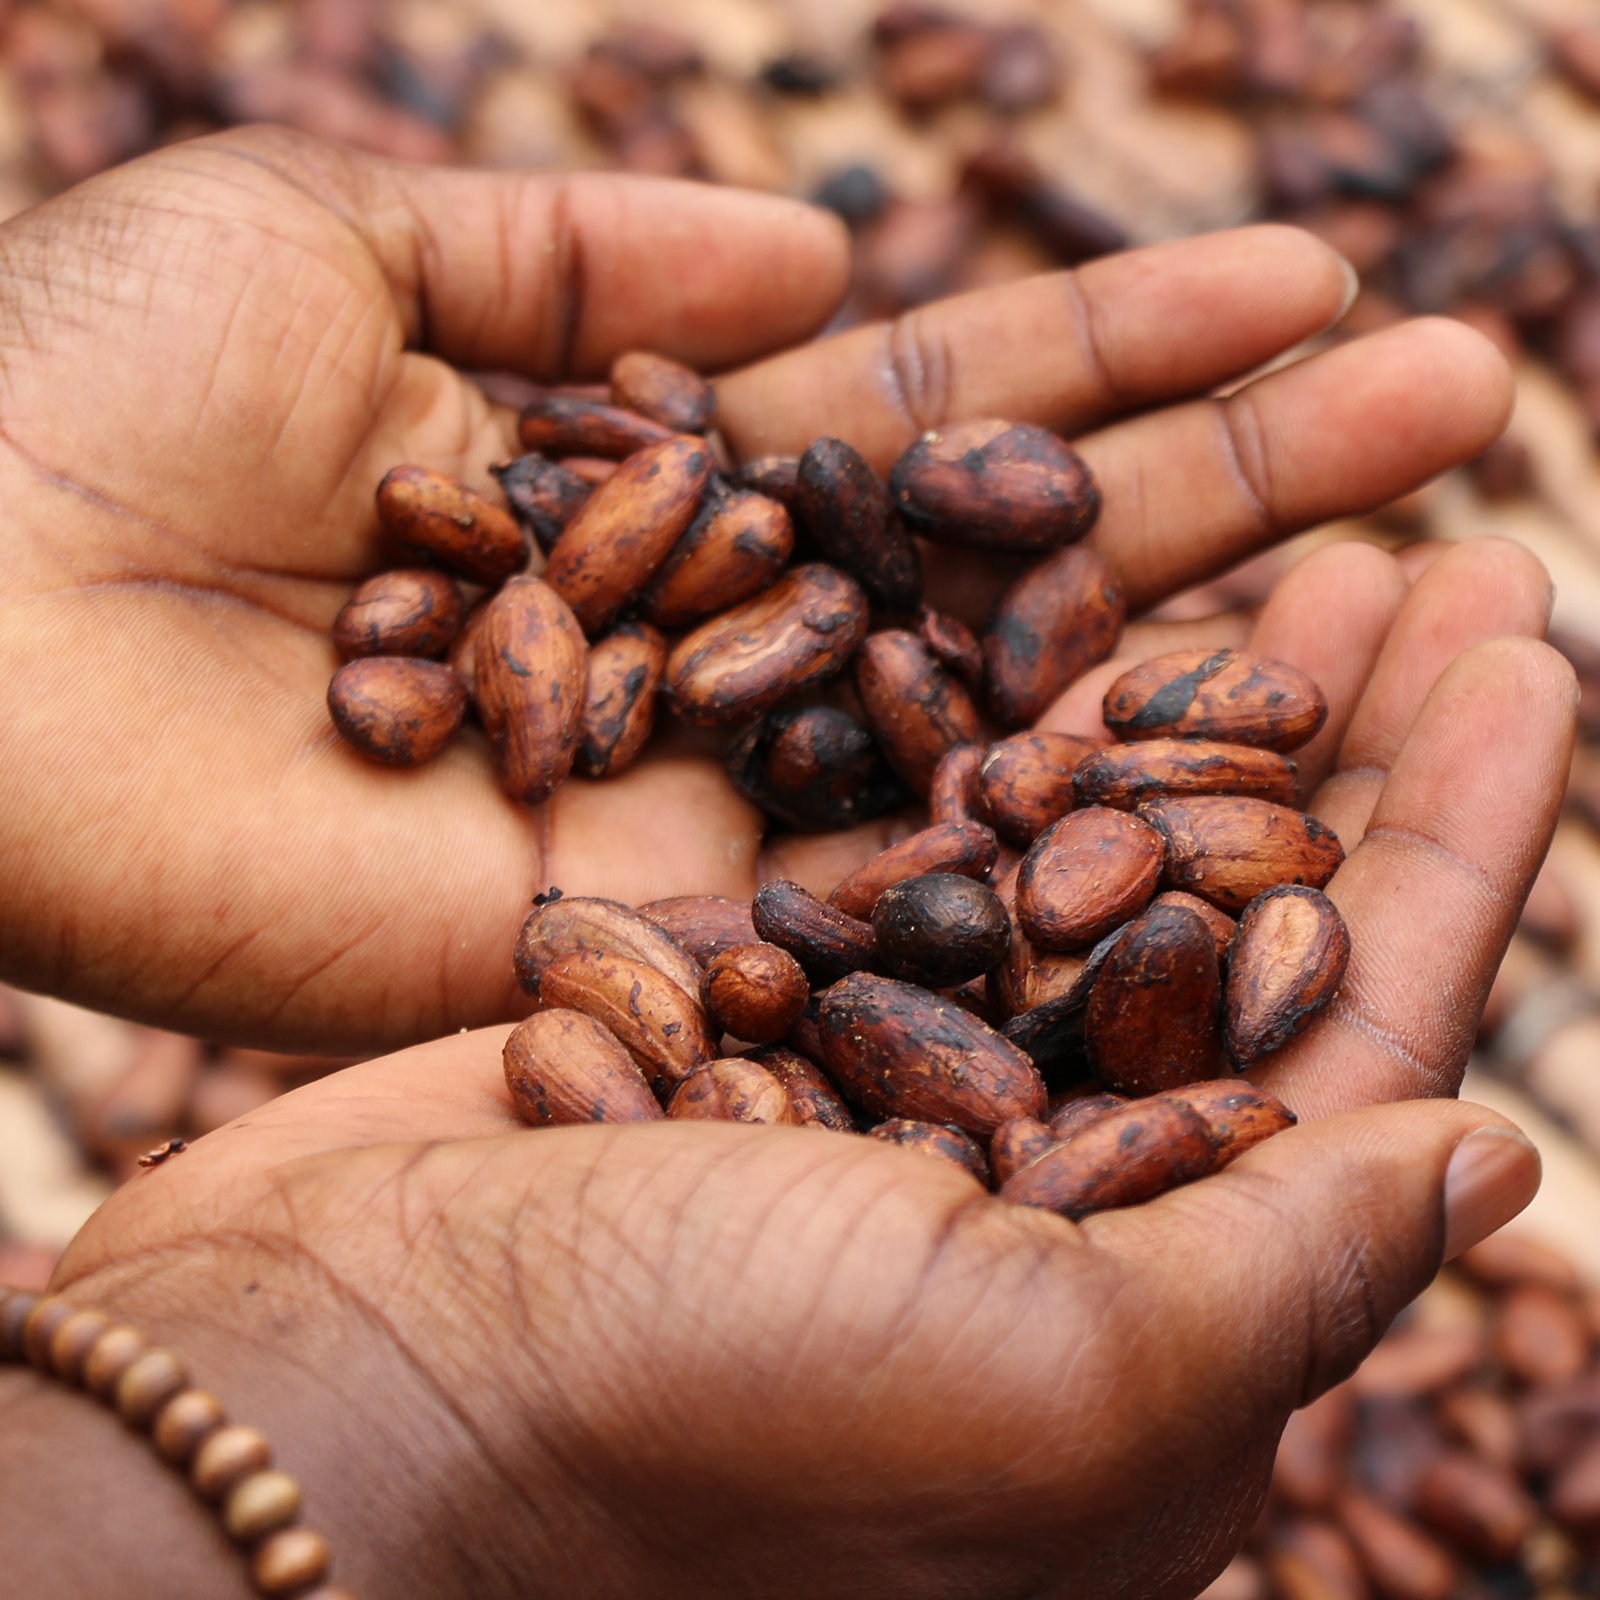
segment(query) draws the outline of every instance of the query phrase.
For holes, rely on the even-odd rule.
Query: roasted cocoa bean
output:
[[[1172,905],[1180,906],[1198,915],[1211,931],[1216,942],[1219,960],[1229,954],[1239,926],[1232,917],[1199,897],[1182,891],[1168,890],[1156,896],[1150,906]]]
[[[1061,733],[1018,734],[990,746],[981,768],[980,783],[983,800],[1001,838],[1025,851],[1044,830],[1077,804],[1073,773],[1084,757],[1097,748],[1094,740]]]
[[[1291,759],[1272,750],[1206,739],[1155,739],[1101,748],[1083,758],[1072,777],[1079,803],[1104,805],[1131,811],[1148,800],[1195,794],[1246,795],[1293,807],[1300,802],[1299,770]]]
[[[1197,649],[1161,656],[1136,666],[1113,683],[1104,697],[1103,716],[1106,726],[1121,739],[1204,738],[1287,752],[1308,742],[1321,728],[1327,717],[1327,703],[1319,687],[1306,674],[1282,661],[1247,656],[1238,651]]]
[[[667,1115],[671,1119],[710,1120],[775,1125],[794,1125],[798,1120],[786,1089],[775,1075],[755,1062],[738,1056],[714,1060],[692,1072],[677,1088],[669,1101]]]
[[[712,1021],[723,1031],[745,1041],[766,1045],[788,1035],[804,1010],[811,991],[805,973],[793,956],[779,946],[760,941],[730,949],[715,957],[708,965],[708,999]]]
[[[842,670],[865,635],[868,618],[867,601],[857,583],[835,568],[817,562],[797,568],[755,599],[703,624],[675,647],[667,663],[666,688],[673,708],[687,723],[708,726],[737,722],[760,715],[781,699],[812,688]]]
[[[945,752],[934,769],[928,797],[929,816],[934,824],[973,821],[988,825],[990,821],[979,781],[979,774],[986,752],[983,746],[975,744],[955,745]]]
[[[688,527],[703,494],[712,461],[704,440],[679,434],[635,453],[594,493],[563,531],[544,568],[543,579],[569,604],[586,632],[592,635],[604,630],[628,602],[645,588]]]
[[[630,768],[650,737],[654,724],[657,692],[665,662],[667,644],[659,632],[647,623],[623,622],[591,646],[577,766],[585,775],[596,778],[616,776]]]
[[[983,880],[996,860],[997,847],[993,832],[977,822],[937,823],[885,849],[839,883],[829,897],[829,903],[848,915],[864,919],[870,918],[882,895],[893,886],[927,874],[957,874],[964,878]]]
[[[1044,1085],[1025,1056],[1001,1036],[949,1000],[900,981],[858,972],[839,981],[817,997],[817,1032],[824,1065],[846,1095],[876,1115],[953,1124],[975,1134],[990,1135],[1003,1122],[1019,1116],[1040,1116],[1047,1104]]]
[[[1551,1387],[1577,1378],[1589,1362],[1589,1336],[1581,1316],[1569,1298],[1538,1284],[1525,1284],[1514,1289],[1499,1306],[1493,1334],[1493,1349],[1513,1378],[1532,1386]]]
[[[362,583],[337,615],[331,635],[342,661],[376,655],[438,658],[444,655],[461,628],[465,610],[459,589],[450,577],[434,569],[416,568],[385,572]]]
[[[917,636],[901,629],[870,634],[862,644],[855,665],[856,688],[867,720],[893,766],[918,796],[927,796],[938,761],[954,746],[975,742],[982,732],[978,711],[955,675],[939,664]]]
[[[752,490],[778,502],[792,512],[798,485],[799,456],[769,455],[752,459],[742,465],[734,476],[734,481],[741,487]]]
[[[716,406],[715,394],[708,382],[690,369],[663,356],[647,351],[633,351],[620,354],[613,362],[609,373],[612,402],[680,434],[704,434],[713,422]]]
[[[825,438],[815,441],[800,458],[793,512],[800,530],[828,561],[854,576],[874,605],[890,615],[913,615],[921,604],[923,577],[917,549],[894,513],[886,487],[861,455],[840,439]]]
[[[989,1159],[993,1183],[999,1188],[1017,1172],[1051,1148],[1057,1140],[1046,1124],[1033,1117],[1021,1117],[1006,1121],[996,1130],[991,1141]]]
[[[1098,1211],[1140,1203],[1205,1175],[1213,1163],[1213,1150],[1202,1120],[1190,1109],[1170,1101],[1150,1099],[1123,1106],[1093,1121],[1015,1174],[1002,1188],[1001,1197],[1009,1202],[1040,1207],[1076,1221]]]
[[[987,1188],[989,1178],[988,1163],[980,1146],[968,1135],[960,1130],[929,1122],[895,1117],[879,1124],[869,1130],[870,1137],[933,1157],[956,1166]]]
[[[501,785],[511,797],[532,805],[546,799],[571,771],[582,727],[588,651],[579,623],[561,597],[539,578],[519,577],[508,581],[487,607],[475,654],[476,703],[491,745]]]
[[[909,791],[887,763],[868,730],[847,713],[828,706],[777,709],[739,734],[730,745],[724,761],[734,785],[773,819],[800,831],[829,831],[847,828],[911,801]]]
[[[1062,1142],[1074,1137],[1105,1116],[1130,1103],[1126,1097],[1110,1093],[1092,1093],[1078,1096],[1065,1101],[1051,1110],[1046,1124],[1056,1142]]]
[[[917,628],[918,636],[936,659],[956,675],[968,689],[976,693],[982,689],[984,667],[982,647],[975,634],[959,618],[924,607]]]
[[[490,468],[518,521],[529,531],[541,550],[547,554],[552,550],[565,527],[589,499],[594,486],[572,470],[534,451]]]
[[[663,928],[640,912],[604,897],[561,897],[534,907],[521,926],[514,949],[513,968],[519,987],[528,995],[541,996],[541,976],[556,959],[584,951],[621,956],[651,966],[697,1001],[704,1001],[706,976],[699,963]]]
[[[874,934],[870,924],[848,915],[817,899],[800,885],[776,879],[761,886],[752,903],[751,918],[759,938],[788,950],[814,981],[825,982],[876,965]]]
[[[1423,1476],[1417,1487],[1416,1511],[1420,1519],[1467,1553],[1494,1566],[1512,1560],[1538,1519],[1538,1508],[1512,1475],[1466,1452],[1453,1451],[1441,1456]]]
[[[879,964],[895,976],[931,989],[947,988],[983,975],[1002,959],[1010,943],[1011,925],[1006,909],[989,886],[949,872],[934,872],[894,883],[878,899],[872,915]]]
[[[1198,796],[1150,803],[1137,813],[1161,834],[1166,844],[1165,878],[1169,886],[1194,893],[1226,911],[1240,912],[1258,895],[1276,886],[1301,885],[1319,889],[1326,885],[1345,857],[1336,835],[1317,819],[1265,801],[1242,797]]]
[[[784,1084],[799,1124],[846,1133],[856,1132],[854,1118],[831,1084],[816,1065],[798,1052],[781,1046],[771,1046],[751,1053],[749,1058],[762,1065]]]
[[[665,442],[675,431],[632,411],[596,401],[549,395],[538,398],[523,411],[519,420],[519,435],[526,449],[553,456],[592,456],[619,461],[642,449]]]
[[[1592,1371],[1577,1380],[1525,1395],[1518,1404],[1518,1464],[1525,1473],[1546,1474],[1559,1469],[1592,1437],[1600,1435],[1600,1371]]]
[[[1250,902],[1241,915],[1230,958],[1225,1011],[1225,1038],[1230,1058],[1239,1070],[1246,1070],[1302,1033],[1338,993],[1350,954],[1350,937],[1335,905],[1317,889],[1287,886],[1267,890]]]
[[[772,584],[788,562],[794,543],[789,514],[781,504],[755,492],[718,488],[708,491],[706,500],[641,596],[642,613],[660,628],[679,628],[748,600]]]
[[[390,766],[416,766],[435,757],[460,728],[468,704],[465,687],[449,666],[412,657],[368,656],[349,662],[333,675],[326,698],[335,728],[347,743],[367,757]]]
[[[1219,1171],[1256,1144],[1298,1123],[1297,1116],[1273,1097],[1238,1079],[1223,1079],[1191,1083],[1165,1092],[1163,1098],[1184,1103],[1204,1121],[1217,1153],[1212,1171]]]
[[[378,518],[393,548],[406,555],[431,561],[459,577],[478,583],[493,585],[522,570],[528,559],[527,540],[515,518],[506,510],[444,474],[420,466],[406,465],[392,469],[379,484],[376,496]]]
[[[674,896],[638,907],[641,915],[660,926],[704,968],[717,956],[730,948],[758,942],[751,916],[751,903],[715,895]]]
[[[1088,945],[1141,910],[1152,897],[1160,879],[1164,854],[1162,836],[1139,817],[1107,808],[1091,807],[1066,814],[1042,833],[1024,856],[1017,879],[1016,918],[1026,937],[1047,950],[1071,951]]]
[[[889,480],[891,498],[910,530],[932,541],[1018,552],[1043,552],[1082,537],[1092,527],[1100,508],[1099,495],[1085,464],[1059,437],[1039,427],[996,420],[978,420],[946,425],[925,433],[898,458]]]
[[[608,1122],[636,1122],[660,1120],[664,1115],[637,1064],[609,1030],[589,1016],[574,1010],[554,1009],[535,1014],[518,1025],[507,1038],[503,1052],[505,1078],[517,1111],[525,1121],[537,1126]]]
[[[1035,723],[1071,683],[1090,667],[1111,655],[1121,635],[1127,607],[1120,583],[1100,556],[1088,547],[1075,545],[1060,550],[1031,566],[1001,596],[985,628],[983,640],[989,708],[1004,727],[1013,728]]]

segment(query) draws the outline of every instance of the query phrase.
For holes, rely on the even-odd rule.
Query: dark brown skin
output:
[[[1044,830],[1078,804],[1072,775],[1082,760],[1098,747],[1092,739],[1062,733],[1018,733],[989,747],[981,768],[979,779],[983,800],[1002,839],[1025,851]]]
[[[1030,848],[1019,869],[1016,893],[1016,921],[1030,940],[1048,950],[1071,951],[1087,946],[1142,909],[1153,895],[1161,876],[1164,854],[1162,837],[1140,818],[1105,808],[1091,807],[1070,813],[1049,827]]]
[[[875,941],[871,924],[848,915],[814,897],[800,885],[784,880],[771,880],[759,889],[751,905],[752,922],[760,939],[782,946],[794,956],[813,980],[824,983],[876,964]]]
[[[917,628],[918,635],[931,653],[972,691],[977,694],[982,688],[984,668],[982,645],[970,628],[957,617],[924,606]]]
[[[1282,887],[1265,891],[1248,904],[1241,916],[1230,960],[1224,1015],[1225,1041],[1230,1058],[1238,1070],[1247,1070],[1303,1032],[1338,993],[1350,956],[1350,936],[1333,902],[1316,888]]]
[[[527,539],[511,513],[445,474],[414,464],[393,468],[379,484],[376,495],[377,514],[391,548],[411,557],[432,561],[457,576],[481,584],[495,584],[523,569],[528,558]]]
[[[640,914],[659,925],[704,968],[720,953],[735,946],[757,942],[749,902],[716,895],[673,897],[648,903],[638,908]]]
[[[729,1057],[710,1062],[693,1072],[673,1093],[667,1109],[667,1117],[678,1120],[705,1120],[760,1124],[791,1125],[799,1120],[784,1086],[774,1074],[756,1062],[740,1057]]]
[[[1318,733],[1327,717],[1327,702],[1319,687],[1304,672],[1282,661],[1251,657],[1237,651],[1196,649],[1174,653],[1145,662],[1119,677],[1106,692],[1102,714],[1106,725],[1120,739],[1201,738],[1245,744],[1277,751],[1294,750]]]
[[[1146,741],[1105,746],[1084,757],[1072,777],[1080,802],[1132,810],[1147,801],[1165,797],[1198,794],[1246,795],[1290,806],[1299,805],[1301,790],[1298,768],[1291,759],[1275,751],[1207,739],[1154,738]]]
[[[954,746],[976,742],[981,735],[981,721],[975,705],[957,678],[940,664],[916,635],[901,629],[870,634],[862,645],[855,663],[855,686],[867,719],[893,766],[918,795],[927,796],[938,761]]]
[[[1216,942],[1219,960],[1228,954],[1237,933],[1238,924],[1231,916],[1199,897],[1180,890],[1168,890],[1156,896],[1151,903],[1152,907],[1167,905],[1181,906],[1199,916],[1211,931]]]
[[[475,653],[476,702],[494,754],[500,784],[511,797],[531,805],[546,799],[570,773],[582,728],[588,649],[578,622],[561,597],[540,579],[521,577],[510,580],[488,604]]]
[[[648,619],[662,628],[679,628],[748,600],[772,584],[789,560],[794,541],[789,513],[779,502],[752,491],[712,487],[704,503],[641,597],[641,608]]]
[[[936,823],[879,853],[838,884],[829,897],[829,903],[851,916],[870,919],[881,896],[893,885],[927,874],[950,873],[973,879],[985,879],[996,859],[997,847],[993,832],[978,822]]]
[[[1125,622],[1126,604],[1119,580],[1095,551],[1075,544],[1047,556],[1024,572],[1001,596],[984,630],[983,645],[987,674],[989,708],[1003,726],[1013,728],[1035,723],[1073,680],[1113,652]]]
[[[703,439],[677,434],[630,456],[570,521],[550,555],[542,577],[568,602],[587,633],[593,635],[605,629],[621,609],[645,588],[691,522],[704,490],[712,462]]]
[[[577,768],[587,776],[598,778],[618,775],[630,768],[642,751],[654,727],[657,694],[666,659],[666,642],[658,630],[647,623],[624,621],[590,648]]]
[[[857,1132],[854,1119],[835,1089],[817,1065],[793,1049],[775,1045],[750,1053],[750,1059],[757,1061],[783,1083],[800,1124],[850,1134]]]
[[[1125,931],[1103,966],[1089,998],[1085,1026],[1091,1071],[1113,1091],[1132,1096],[1147,1095],[1216,1076],[1220,1059],[1219,1013],[1221,984],[1214,939],[1202,920],[1180,907],[1151,908]]]
[[[910,801],[906,788],[889,766],[868,730],[849,714],[828,705],[775,710],[740,733],[729,746],[724,764],[736,788],[775,820],[800,831],[811,832],[848,828]]]
[[[633,1058],[604,1026],[585,1014],[564,1008],[540,1012],[520,1023],[507,1038],[503,1053],[506,1083],[519,1114],[533,1126],[547,1126],[600,1122],[640,1122],[661,1120],[664,1114]]]
[[[890,886],[878,900],[871,917],[880,964],[897,978],[929,988],[943,989],[969,982],[993,969],[1009,949],[1012,924],[1004,906],[988,885],[942,870],[906,879]]]
[[[868,1136],[951,1163],[987,1188],[989,1180],[989,1164],[981,1147],[966,1133],[935,1123],[895,1117],[870,1128]]]
[[[789,695],[801,693],[834,676],[845,666],[867,632],[867,599],[853,579],[827,564],[815,563],[797,568],[757,598],[701,625],[674,648],[667,663],[666,689],[675,710],[686,722],[713,727],[758,716]]]
[[[633,411],[679,434],[704,434],[715,417],[716,397],[710,385],[693,370],[652,351],[627,351],[617,357],[609,370],[612,401],[618,406]]]
[[[412,656],[437,659],[444,655],[461,628],[465,612],[460,590],[450,576],[430,568],[409,568],[380,574],[364,582],[340,611],[332,629],[333,641],[342,661],[372,655]]]
[[[553,396],[543,396],[525,409],[519,421],[519,435],[526,449],[556,456],[593,456],[620,461],[641,449],[663,442],[676,431],[631,411],[600,402]]]
[[[799,457],[790,455],[768,455],[754,458],[744,463],[735,474],[735,480],[740,486],[757,492],[777,501],[792,511],[798,485]]]
[[[513,966],[518,985],[527,994],[539,997],[542,974],[556,959],[583,951],[620,955],[653,967],[694,998],[702,999],[706,978],[698,963],[668,932],[640,912],[613,900],[595,897],[560,897],[532,909],[519,931],[513,955]]]
[[[804,970],[789,952],[771,943],[759,941],[722,952],[709,963],[707,991],[711,1019],[717,1027],[736,1038],[758,1044],[770,1044],[788,1035],[804,1010],[811,990]]]
[[[328,687],[327,702],[336,730],[347,743],[362,754],[385,765],[403,767],[420,765],[436,756],[460,728],[468,705],[465,687],[449,666],[410,657],[370,656],[350,662],[336,671]]]
[[[936,542],[1029,553],[1047,551],[1082,537],[1092,527],[1100,509],[1099,495],[1084,463],[1063,441],[1043,428],[990,419],[949,424],[924,434],[899,457],[889,478],[892,501],[912,532]]]
[[[1217,1153],[1213,1172],[1223,1168],[1255,1145],[1297,1123],[1296,1115],[1272,1096],[1237,1078],[1196,1082],[1165,1092],[1162,1097],[1185,1105],[1202,1118]]]
[[[833,985],[818,997],[817,1024],[824,1065],[848,1097],[875,1114],[952,1124],[987,1137],[1004,1121],[1019,1116],[1040,1116],[1046,1104],[1045,1086],[1026,1057],[998,1033],[952,1002],[920,988],[888,978],[858,972]]]
[[[977,744],[962,744],[947,750],[934,769],[928,796],[929,816],[934,823],[974,821],[991,826],[991,819],[982,796],[979,774],[986,754],[985,746]]]
[[[588,500],[595,486],[567,467],[534,451],[490,468],[516,517],[527,528],[542,551],[551,551],[565,527]]]
[[[1105,1116],[1129,1103],[1127,1097],[1109,1093],[1090,1093],[1069,1099],[1053,1109],[1047,1120],[1047,1125],[1055,1140],[1061,1143],[1074,1137]]]
[[[1021,1117],[1005,1121],[994,1133],[988,1150],[992,1181],[996,1188],[1001,1187],[1017,1172],[1051,1148],[1058,1141],[1048,1125],[1034,1117]]]
[[[1415,1512],[1423,1522],[1472,1555],[1489,1564],[1496,1565],[1511,1561],[1538,1520],[1538,1508],[1511,1473],[1465,1451],[1451,1451],[1441,1456],[1423,1475],[1417,1486]]]
[[[923,577],[918,550],[893,511],[885,484],[856,450],[840,439],[825,438],[815,441],[801,457],[792,509],[798,532],[829,561],[856,577],[874,607],[892,616],[912,616],[921,604]]]
[[[1264,801],[1247,798],[1199,796],[1187,799],[1153,802],[1138,813],[1160,832],[1166,843],[1165,881],[1172,887],[1194,893],[1226,911],[1240,913],[1259,893],[1282,884],[1303,884],[1318,889],[1326,885],[1345,857],[1336,835],[1316,818]]]

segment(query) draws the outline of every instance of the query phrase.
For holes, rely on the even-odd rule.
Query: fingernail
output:
[[[1330,326],[1337,326],[1344,318],[1351,308],[1360,291],[1361,285],[1359,275],[1353,264],[1345,256],[1339,255],[1338,259],[1344,275],[1345,283],[1341,304]]]
[[[1444,1186],[1446,1240],[1443,1259],[1448,1262],[1504,1225],[1524,1209],[1539,1187],[1542,1166],[1536,1148],[1518,1129],[1493,1125],[1474,1131],[1459,1142],[1448,1163]]]

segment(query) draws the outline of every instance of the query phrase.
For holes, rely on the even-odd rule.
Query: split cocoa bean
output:
[[[666,441],[676,431],[637,413],[602,402],[547,394],[535,400],[520,414],[519,435],[526,449],[557,457],[590,456],[622,461],[637,451]]]
[[[385,765],[402,767],[420,765],[436,756],[460,728],[468,705],[465,687],[450,666],[413,657],[363,656],[346,664],[332,677],[326,698],[330,714],[340,737],[362,754]]]
[[[1300,800],[1300,780],[1296,763],[1276,751],[1207,739],[1153,738],[1145,741],[1103,747],[1084,757],[1072,775],[1078,802],[1132,810],[1149,800],[1198,794],[1247,795],[1295,808]]]
[[[981,766],[979,782],[983,801],[1000,838],[1025,851],[1045,828],[1062,817],[1078,803],[1073,774],[1083,759],[1097,748],[1095,740],[1062,733],[1018,734],[990,746]]]
[[[1079,964],[1069,980],[1063,970],[1060,989],[1031,1008],[1013,1015],[1004,1025],[1001,1032],[1027,1054],[1051,1082],[1061,1082],[1073,1068],[1087,1069],[1087,1050],[1085,1034],[1085,1011],[1097,979],[1129,923],[1122,924],[1099,941],[1086,955],[1076,958]]]
[[[829,561],[855,578],[874,605],[890,615],[913,615],[921,604],[923,575],[916,547],[896,516],[886,486],[860,454],[844,441],[825,437],[814,442],[800,458],[792,512],[804,536]]]
[[[870,1137],[930,1156],[956,1166],[987,1188],[989,1178],[989,1165],[980,1146],[965,1132],[934,1123],[904,1118],[894,1118],[878,1124],[868,1131]]]
[[[542,552],[550,553],[568,523],[587,502],[595,486],[574,471],[533,451],[509,461],[490,467],[516,518],[530,533]]]
[[[693,370],[651,351],[627,351],[613,361],[609,374],[612,402],[680,434],[704,434],[713,421],[716,407],[715,395],[709,383]]]
[[[537,1125],[658,1121],[665,1115],[635,1061],[606,1027],[591,1017],[575,1010],[554,1009],[540,1012],[520,1023],[507,1038],[502,1055],[506,1082],[516,1108],[525,1121]]]
[[[892,766],[919,796],[927,796],[939,760],[954,746],[976,742],[981,727],[979,715],[968,693],[955,676],[939,663],[916,635],[906,630],[887,630],[867,636],[855,659],[855,685],[868,723],[877,736]]]
[[[785,1087],[797,1120],[801,1124],[846,1133],[856,1132],[854,1119],[830,1082],[814,1063],[795,1050],[775,1045],[751,1052],[749,1057],[770,1071]]]
[[[885,849],[839,883],[830,895],[828,903],[854,918],[870,919],[882,895],[894,885],[928,874],[945,873],[981,880],[987,876],[996,859],[997,847],[993,831],[976,822],[937,823]]]
[[[703,1000],[707,976],[699,964],[670,934],[649,917],[621,903],[604,898],[560,896],[537,906],[530,912],[519,931],[513,955],[513,968],[519,987],[530,996],[541,997],[541,977],[555,960],[584,951],[621,956],[653,967],[695,1000]]]
[[[393,548],[409,556],[432,561],[455,575],[475,583],[496,584],[525,568],[528,557],[527,540],[516,520],[508,511],[445,474],[415,465],[402,465],[389,472],[378,485],[376,500],[378,518]]]
[[[748,490],[731,490],[713,483],[703,504],[641,595],[640,608],[647,619],[661,628],[680,628],[754,597],[775,581],[790,558],[794,542],[789,513],[779,502]]]
[[[575,762],[579,770],[593,779],[615,776],[629,769],[642,751],[654,727],[657,693],[665,665],[666,642],[658,630],[646,623],[621,622],[590,648],[580,741]]]
[[[1142,663],[1115,681],[1104,696],[1103,715],[1106,726],[1121,739],[1204,738],[1285,751],[1297,748],[1315,736],[1327,718],[1327,702],[1319,687],[1304,673],[1286,663],[1226,649],[1181,651]]]
[[[728,949],[759,942],[752,920],[751,903],[715,895],[688,895],[653,901],[639,908],[640,914],[662,928],[703,967],[708,968],[714,958]]]
[[[894,976],[931,989],[948,988],[983,976],[1001,960],[1010,944],[1011,922],[1005,908],[991,888],[968,877],[941,870],[893,883],[878,899],[871,918],[879,964]]]
[[[1263,891],[1285,884],[1324,888],[1345,857],[1337,836],[1318,819],[1266,801],[1242,797],[1196,796],[1148,803],[1137,813],[1165,839],[1165,879],[1170,886],[1196,894],[1224,911],[1240,912]]]
[[[1239,1070],[1246,1070],[1302,1033],[1337,995],[1350,955],[1350,938],[1339,912],[1326,895],[1313,888],[1286,886],[1267,890],[1250,902],[1241,915],[1230,959],[1225,1008],[1226,1043],[1230,1058]]]
[[[1162,835],[1140,817],[1098,806],[1066,814],[1042,833],[1024,856],[1017,879],[1015,916],[1026,937],[1046,950],[1071,951],[1088,945],[1141,910],[1153,896],[1161,876],[1165,854]]]
[[[1086,955],[1053,953],[1040,950],[1014,924],[1006,955],[989,974],[987,992],[991,1004],[1003,1019],[1009,1019],[1072,992],[1086,965]]]
[[[735,786],[771,818],[802,832],[848,828],[911,801],[906,787],[889,766],[869,731],[848,713],[827,705],[774,710],[736,736],[725,755],[725,766]]]
[[[344,661],[367,656],[411,656],[436,659],[444,655],[462,627],[465,610],[460,591],[450,576],[433,569],[411,568],[382,573],[360,585],[335,618],[332,634],[336,650]]]
[[[875,938],[871,925],[817,899],[800,885],[784,880],[775,880],[761,886],[752,902],[751,919],[760,938],[788,950],[814,981],[825,983],[876,964]]]
[[[811,990],[804,971],[788,950],[760,941],[723,951],[708,964],[707,996],[712,1020],[722,1031],[752,1043],[770,1044],[786,1036],[801,1017]]]
[[[673,1092],[666,1114],[670,1119],[711,1120],[773,1125],[794,1125],[798,1120],[786,1088],[772,1072],[755,1062],[741,1057],[728,1057],[709,1062],[693,1071]]]

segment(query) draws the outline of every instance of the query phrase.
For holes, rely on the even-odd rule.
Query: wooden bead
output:
[[[188,1376],[181,1360],[174,1352],[155,1346],[135,1359],[118,1379],[115,1390],[115,1402],[118,1412],[130,1427],[146,1428],[164,1404],[174,1395],[187,1386]]]
[[[106,1313],[91,1309],[83,1309],[73,1313],[57,1327],[49,1342],[48,1356],[51,1370],[65,1382],[79,1381],[85,1359],[92,1346],[111,1324]]]
[[[328,1545],[320,1534],[311,1529],[293,1528],[279,1532],[266,1540],[256,1552],[251,1563],[251,1576],[257,1588],[267,1596],[284,1596],[294,1594],[324,1577],[328,1569],[330,1556]],[[319,1588],[318,1596],[343,1592]]]
[[[28,1291],[9,1290],[0,1302],[0,1361],[13,1362],[23,1359],[22,1333],[26,1319],[39,1297]]]
[[[82,1381],[90,1393],[108,1403],[113,1399],[118,1381],[129,1366],[149,1349],[148,1341],[135,1329],[126,1325],[114,1325],[101,1334],[87,1354],[82,1365]]]
[[[214,1395],[199,1389],[185,1389],[171,1398],[156,1416],[152,1430],[153,1441],[159,1454],[171,1464],[181,1467],[187,1465],[203,1442],[227,1421],[221,1402]]]
[[[258,1429],[234,1423],[218,1429],[198,1448],[189,1475],[196,1492],[208,1500],[220,1500],[242,1479],[271,1465],[272,1449],[269,1441]]]
[[[78,1308],[61,1296],[47,1295],[40,1298],[29,1311],[23,1326],[23,1348],[26,1359],[41,1371],[49,1371],[49,1343],[55,1332]]]
[[[229,1536],[242,1543],[252,1543],[292,1523],[300,1510],[300,1492],[297,1480],[282,1470],[265,1470],[254,1473],[240,1481],[227,1496],[221,1515],[223,1525]]]

